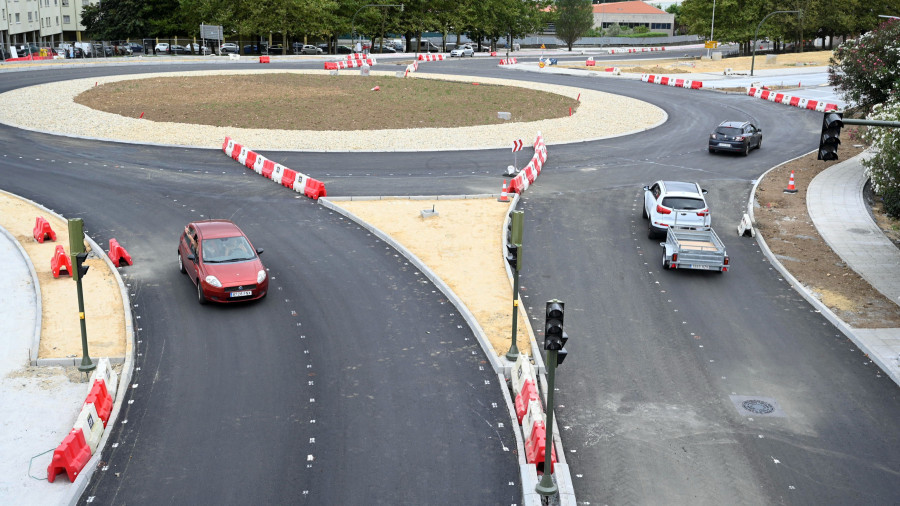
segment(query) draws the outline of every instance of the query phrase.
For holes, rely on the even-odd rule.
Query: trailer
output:
[[[667,232],[666,241],[659,244],[664,248],[662,263],[663,269],[688,269],[711,270],[719,272],[727,272],[730,262],[724,245],[714,230],[694,230],[678,227],[670,227]]]

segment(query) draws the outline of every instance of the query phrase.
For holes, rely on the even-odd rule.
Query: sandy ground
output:
[[[603,72],[606,67],[619,67],[622,72],[637,73],[660,73],[664,74],[683,73],[719,73],[724,72],[726,68],[730,68],[735,72],[749,72],[752,63],[755,70],[784,69],[791,67],[818,66],[828,66],[832,51],[816,51],[818,52],[790,53],[776,55],[773,61],[767,59],[766,55],[757,55],[754,62],[752,56],[730,58],[719,60],[704,59],[696,60],[666,56],[656,60],[640,60],[604,61],[598,62],[596,67],[588,67],[584,65],[560,65],[560,67],[575,68]],[[677,47],[671,51],[661,54],[672,53],[677,53]]]
[[[5,193],[0,193],[0,225],[7,229],[23,247],[35,268],[40,286],[42,303],[41,336],[38,359],[82,357],[81,335],[76,286],[71,277],[62,273],[58,279],[53,277],[50,262],[57,245],[61,245],[69,254],[69,241],[66,222],[57,218],[28,202]],[[105,262],[99,258],[89,256],[85,264],[91,267],[82,282],[89,350],[91,358],[108,357],[124,357],[126,344],[125,321],[120,290],[115,277]],[[46,218],[57,235],[56,241],[45,240],[43,244],[33,239],[33,230],[37,215]]]
[[[360,201],[338,200],[333,202],[389,235],[413,253],[443,280],[463,302],[476,318],[497,355],[506,355],[511,344],[512,306],[512,285],[506,274],[502,242],[504,219],[510,206],[493,198],[480,199],[452,200],[380,200]],[[525,319],[520,313],[517,328],[517,345],[520,352],[530,355],[531,349]],[[437,216],[422,218],[420,211],[433,209],[437,212]]]

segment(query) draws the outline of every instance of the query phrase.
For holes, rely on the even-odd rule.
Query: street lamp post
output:
[[[355,18],[358,13],[363,9],[369,7],[399,7],[401,12],[405,11],[404,10],[404,4],[366,4],[357,10],[352,17],[351,22],[351,37],[353,41],[355,38]]]
[[[711,43],[714,39],[714,26],[715,10],[716,0],[713,1],[713,6],[711,24],[711,33],[709,41]],[[708,48],[708,52],[707,57],[711,57],[711,51],[712,47]]]
[[[754,74],[755,59],[756,47],[756,42],[758,37],[758,33],[761,26],[769,17],[775,14],[782,13],[796,13],[800,14],[803,12],[800,10],[792,10],[790,11],[775,11],[770,13],[762,19],[762,21],[758,25],[754,37],[752,41],[753,47],[752,51],[751,68],[750,76],[752,77]]]

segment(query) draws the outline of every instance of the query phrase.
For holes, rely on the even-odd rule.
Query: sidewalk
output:
[[[867,180],[861,160],[868,154],[864,153],[844,162],[837,164],[822,172],[810,183],[807,195],[807,208],[813,222],[822,237],[835,253],[874,288],[895,303],[900,303],[900,250],[885,236],[869,214],[863,199],[863,188]],[[852,329],[857,345],[900,386],[900,328],[888,329]]]

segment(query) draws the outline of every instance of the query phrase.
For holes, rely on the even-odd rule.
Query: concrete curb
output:
[[[17,249],[27,265],[33,282],[35,301],[35,319],[34,330],[31,342],[32,344],[29,353],[31,363],[34,364],[39,346],[42,327],[42,300],[40,292],[40,285],[35,268],[29,256],[17,239],[4,227],[0,226],[0,233],[8,237],[11,242],[15,244]],[[8,195],[13,195],[6,192],[0,189],[0,193]]]
[[[819,312],[855,344],[872,361],[900,387],[900,371],[894,371],[889,364],[885,364],[854,331],[851,327],[838,317],[824,304],[818,299],[783,266],[769,248],[761,233],[757,230],[756,238],[765,256],[790,285]],[[756,202],[755,194],[760,181],[770,172],[786,164],[815,152],[811,151],[770,168],[757,179],[752,188],[747,207],[751,219],[751,223],[755,223],[754,206]]]

